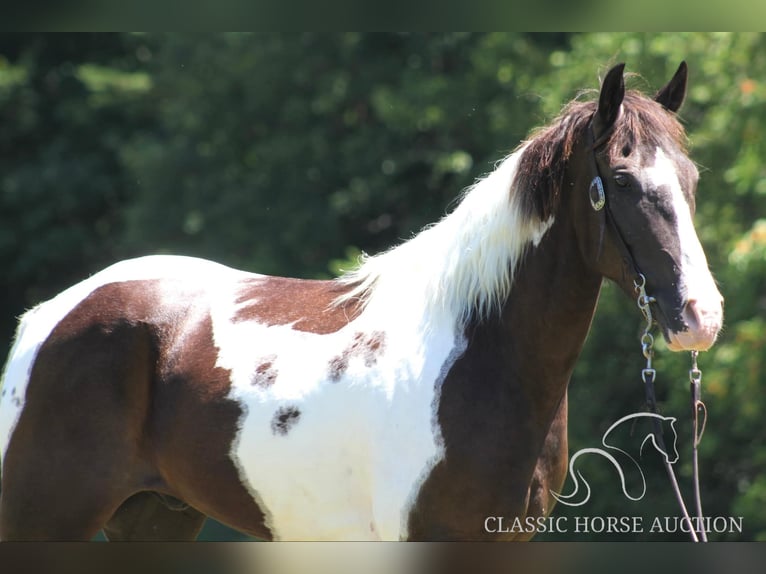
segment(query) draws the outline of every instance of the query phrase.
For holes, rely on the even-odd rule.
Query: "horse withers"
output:
[[[653,98],[625,89],[622,64],[607,72],[596,101],[571,101],[551,124],[539,130],[468,191],[452,212],[405,243],[363,261],[358,270],[328,282],[255,275],[191,257],[153,256],[117,263],[29,311],[22,319],[3,376],[0,404],[0,539],[88,540],[103,529],[109,539],[194,539],[207,515],[258,538],[281,540],[449,540],[526,539],[532,534],[491,532],[484,527],[488,515],[522,519],[550,514],[567,472],[567,385],[591,323],[604,276],[632,295],[636,273],[643,274],[661,328],[672,350],[705,350],[714,343],[722,322],[722,301],[692,224],[698,172],[684,149],[685,134],[675,115],[685,96],[687,69],[685,63]]]

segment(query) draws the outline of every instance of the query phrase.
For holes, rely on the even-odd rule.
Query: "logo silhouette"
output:
[[[646,492],[646,480],[639,464],[629,453],[615,446],[608,444],[607,440],[610,434],[626,422],[644,419],[653,423],[652,419],[657,419],[662,423],[668,422],[672,433],[671,447],[672,455],[661,448],[657,443],[653,432],[649,431],[641,442],[639,454],[641,454],[646,443],[650,442],[659,453],[663,455],[667,463],[674,464],[678,461],[679,457],[676,447],[677,433],[675,427],[676,417],[667,417],[653,413],[636,413],[626,416],[613,423],[605,432],[601,441],[604,448],[585,448],[576,452],[570,459],[568,475],[572,477],[575,489],[569,494],[565,495],[552,491],[550,492],[558,502],[568,506],[581,506],[589,501],[591,494],[591,487],[580,472],[575,470],[575,465],[579,457],[589,454],[600,455],[607,459],[615,468],[619,476],[623,493],[627,498],[633,501],[641,500]],[[642,487],[639,495],[634,496],[629,493],[626,486],[625,475],[619,461],[615,457],[612,452],[624,454],[635,466],[640,474]],[[584,498],[578,497],[581,482],[585,491]]]

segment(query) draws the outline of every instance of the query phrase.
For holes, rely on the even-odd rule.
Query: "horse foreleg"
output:
[[[567,450],[568,446],[567,435],[567,396],[565,393],[545,440],[541,454],[537,462],[530,486],[526,516],[535,518],[549,516],[556,502],[553,492],[559,492],[565,480],[567,471]],[[517,541],[530,540],[534,536],[534,532],[519,534]]]

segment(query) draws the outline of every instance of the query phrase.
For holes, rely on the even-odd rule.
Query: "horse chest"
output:
[[[230,454],[243,484],[266,516],[266,523],[275,539],[399,539],[406,536],[406,519],[422,481],[443,453],[434,414],[444,373],[455,359],[455,343],[452,334],[431,336],[428,340],[402,332],[375,328],[363,321],[351,323],[339,332],[321,335],[295,331],[289,327],[219,321],[215,328],[219,366],[231,371],[230,398],[239,404],[242,414]],[[242,345],[248,345],[250,353],[243,353]]]

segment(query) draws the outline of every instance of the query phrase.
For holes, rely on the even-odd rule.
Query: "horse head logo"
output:
[[[667,417],[653,413],[635,413],[621,418],[610,426],[604,434],[601,441],[604,448],[585,448],[578,451],[570,458],[568,475],[572,477],[574,488],[570,494],[565,495],[552,491],[550,492],[558,502],[570,506],[582,506],[590,500],[591,490],[590,485],[575,467],[578,458],[587,454],[595,454],[605,457],[615,468],[619,476],[623,493],[627,498],[633,501],[641,500],[646,492],[646,481],[640,465],[629,453],[615,446],[608,444],[608,437],[619,427],[629,421],[635,422],[642,419],[649,420],[652,425],[668,423],[672,436],[670,447],[666,444],[664,449],[658,442],[654,432],[650,431],[644,436],[639,449],[639,457],[643,452],[644,446],[649,443],[664,457],[666,462],[672,465],[678,461],[679,455],[676,447],[677,433],[675,427],[676,417]],[[631,495],[626,486],[625,474],[621,465],[613,453],[622,453],[634,464],[640,475],[642,487],[639,495]],[[584,498],[579,492],[581,483],[585,491]]]

